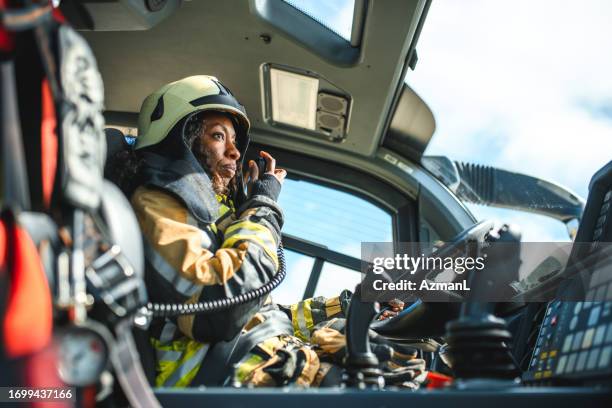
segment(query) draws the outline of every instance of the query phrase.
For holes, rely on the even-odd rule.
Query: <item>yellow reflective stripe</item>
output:
[[[274,242],[261,237],[261,236],[254,232],[250,231],[241,230],[240,233],[235,233],[230,237],[226,237],[225,240],[226,241],[235,242],[243,240],[253,242],[262,247],[267,254],[274,260],[276,260],[276,246]]]
[[[275,251],[271,251],[269,247],[261,238],[256,235],[248,235],[236,234],[231,237],[225,240],[222,248],[233,248],[237,241],[251,241],[257,243],[273,261],[277,269],[278,267],[278,260],[277,255]]]
[[[231,209],[234,209],[234,202],[225,195],[221,194],[216,194],[216,198],[218,202],[221,206],[228,207]]]
[[[157,374],[155,381],[155,387],[159,387],[163,386],[165,382],[170,376],[174,372],[178,369],[179,364],[178,362],[164,361],[158,361],[156,366]]]
[[[189,385],[195,376],[203,360],[209,345],[200,343],[195,341],[189,341],[187,344],[186,351],[183,356],[179,361],[175,370],[167,376],[162,385],[168,387],[185,387]]]
[[[308,299],[302,302],[304,304],[303,309],[303,313],[305,318],[307,329],[308,327],[309,333],[314,327],[314,323],[312,313],[311,304],[313,300],[314,299]]]
[[[274,240],[269,237],[262,234],[258,231],[253,231],[246,229],[239,229],[239,230],[230,234],[225,234],[223,239],[227,240],[236,235],[240,235],[246,237],[256,237],[264,243],[267,248],[272,249],[276,249],[276,245]]]
[[[314,325],[311,307],[312,298],[291,305],[292,324],[294,331],[294,335],[304,341],[308,341],[310,338],[310,332]]]
[[[236,377],[239,382],[244,382],[257,366],[265,360],[262,357],[256,354],[252,354],[251,356],[239,365],[236,371]]]
[[[276,243],[272,234],[268,228],[262,225],[247,220],[243,220],[228,227],[225,231],[225,238],[231,237],[235,233],[240,230],[241,234],[246,232],[241,230],[251,231],[255,233],[263,239],[270,241],[270,245],[276,247]]]
[[[224,204],[221,204],[219,210],[219,218],[223,217],[227,212],[231,210],[232,209]]]
[[[294,335],[302,340],[306,341],[309,340],[302,335],[300,330],[298,316],[297,317],[298,309],[298,304],[293,304],[290,306],[291,314],[291,318]]]
[[[175,387],[185,387],[189,385],[195,376],[208,349],[209,345],[185,338],[174,341],[167,345],[162,345],[157,339],[151,339],[151,342],[156,350],[156,355],[158,356],[157,367],[158,374],[155,381],[156,386]],[[158,358],[163,356],[163,360]]]
[[[181,388],[188,387],[191,383],[195,377],[198,372],[201,365],[203,359],[194,364],[190,370],[183,374],[179,381],[174,384],[175,385],[169,385],[174,387]]]
[[[239,222],[237,222],[230,226],[226,230],[226,234],[230,234],[234,231],[238,229],[243,228],[248,229],[254,231],[261,231],[265,233],[271,234],[268,228],[258,223],[256,223],[247,219],[244,219]]]

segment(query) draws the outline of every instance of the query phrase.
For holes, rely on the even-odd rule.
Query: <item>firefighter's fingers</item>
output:
[[[266,173],[269,173],[274,174],[274,172],[276,168],[276,160],[268,153],[264,151],[260,151],[260,156],[266,160]]]

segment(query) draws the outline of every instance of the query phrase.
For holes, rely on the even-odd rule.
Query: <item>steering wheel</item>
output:
[[[445,258],[449,257],[453,258],[457,256],[466,254],[467,250],[467,246],[471,243],[483,243],[488,233],[494,228],[494,221],[490,220],[482,220],[469,227],[453,237],[452,239],[446,242],[441,246],[437,248],[433,254],[437,257],[441,258]],[[426,276],[421,275],[424,279]],[[426,275],[427,271],[424,272]]]
[[[436,302],[425,302],[418,300],[407,306],[396,316],[385,320],[373,322],[369,327],[381,335],[394,340],[402,340],[440,336],[444,334],[446,323],[459,316],[461,296],[453,292],[441,291],[441,295],[449,299],[454,298],[458,301]],[[465,246],[470,242],[484,242],[487,235],[494,226],[494,222],[489,220],[482,220],[458,234],[435,251],[436,257],[452,257],[465,252]],[[427,276],[419,276],[423,279]]]
[[[494,222],[490,220],[482,220],[469,227],[455,236],[438,248],[435,252],[436,256],[442,257],[451,256],[457,252],[462,252],[464,245],[470,242],[483,242],[486,236],[493,227],[494,226]]]

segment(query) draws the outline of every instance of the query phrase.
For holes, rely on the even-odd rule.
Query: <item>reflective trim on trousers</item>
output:
[[[157,361],[171,361],[169,362],[181,360],[180,359],[183,354],[183,351],[169,350],[164,350],[156,349],[156,357]]]
[[[297,305],[291,305],[292,316],[292,320],[294,331],[297,336],[303,340],[309,340],[310,336],[310,330],[314,325],[312,314],[310,306],[312,299],[299,302]]]
[[[197,350],[191,357],[181,363],[173,373],[164,381],[163,386],[170,387],[176,386],[182,379],[201,364],[206,354],[210,347],[210,344],[202,344],[202,347]]]

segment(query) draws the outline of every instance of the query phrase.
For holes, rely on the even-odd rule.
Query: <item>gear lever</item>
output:
[[[370,388],[379,389],[384,387],[384,380],[382,376],[382,372],[378,367],[379,361],[375,354],[371,350],[369,339],[369,329],[371,321],[379,312],[379,305],[376,303],[366,303],[361,300],[361,285],[357,285],[349,306],[347,316],[346,330],[347,352],[345,359],[345,370],[343,378],[343,383],[347,386],[361,388],[359,389]]]
[[[490,246],[488,253],[488,267],[485,274],[476,275],[472,270],[469,277],[472,290],[472,299],[462,305],[461,317],[448,323],[446,336],[449,348],[449,360],[457,377],[464,380],[479,379],[493,379],[508,380],[510,385],[514,384],[513,379],[517,377],[518,371],[510,352],[511,333],[507,330],[505,321],[492,315],[494,304],[477,301],[484,298],[485,291],[501,291],[515,278],[514,274],[520,264],[520,232],[505,224],[497,233],[488,239],[488,243],[498,243],[499,246]],[[502,243],[511,244],[506,247]],[[511,274],[503,273],[510,270]]]

